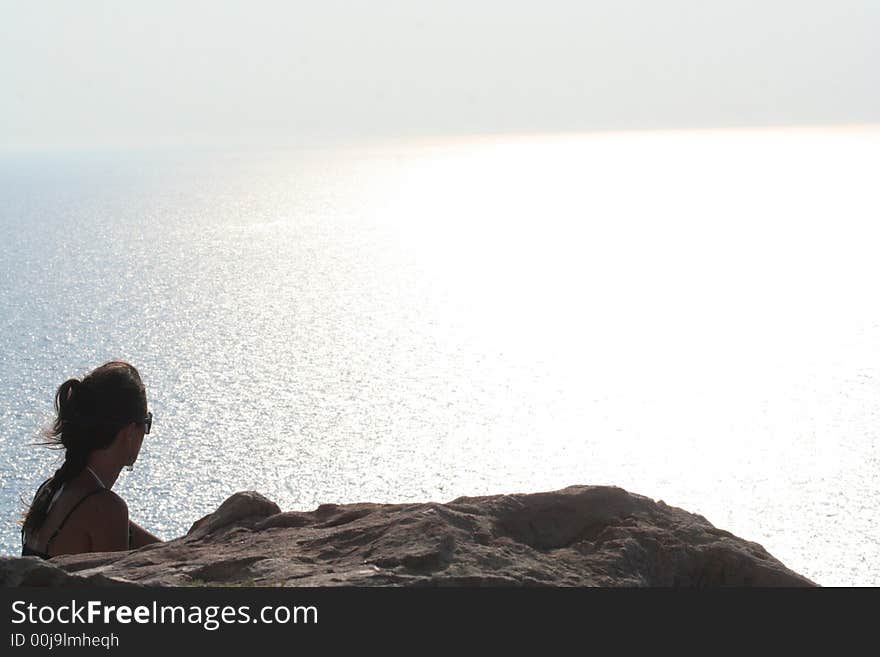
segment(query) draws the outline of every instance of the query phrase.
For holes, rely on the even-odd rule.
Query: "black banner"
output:
[[[71,649],[130,654],[187,648],[249,650],[272,646],[342,648],[354,640],[363,647],[463,647],[476,645],[561,645],[613,636],[620,647],[648,638],[663,644],[698,630],[741,641],[787,632],[802,638],[837,623],[841,639],[872,626],[878,597],[875,591],[831,589],[737,590],[585,589],[414,589],[392,588],[350,589],[268,588],[208,588],[119,589],[111,588],[2,588],[4,656],[37,652],[59,654]]]

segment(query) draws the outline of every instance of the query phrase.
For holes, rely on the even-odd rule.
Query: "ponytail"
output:
[[[64,425],[74,420],[76,413],[75,409],[76,399],[76,391],[81,386],[81,381],[75,378],[71,378],[60,385],[56,393],[54,401],[54,406],[56,413],[56,418],[46,437],[50,440],[63,435]],[[63,436],[61,440],[63,443]]]
[[[39,488],[23,522],[22,533],[24,534],[42,525],[48,515],[49,505],[61,486],[75,478],[87,465],[89,452],[72,444],[72,432],[65,433],[65,427],[73,421],[76,414],[76,390],[81,384],[80,380],[72,377],[59,386],[54,399],[54,406],[56,414],[54,422],[44,435],[44,442],[39,444],[55,449],[66,448],[65,460],[52,476]]]

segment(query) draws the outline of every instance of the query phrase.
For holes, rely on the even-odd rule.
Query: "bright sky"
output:
[[[285,144],[303,141],[461,134],[560,132],[613,128],[707,127],[880,122],[880,1],[868,0],[481,0],[164,1],[134,2],[0,0],[0,148],[172,144]]]

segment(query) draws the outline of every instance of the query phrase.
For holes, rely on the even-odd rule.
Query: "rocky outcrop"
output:
[[[758,545],[713,527],[705,518],[614,487],[574,486],[555,492],[459,498],[448,503],[323,505],[311,512],[284,511],[256,492],[237,492],[181,538],[132,551],[59,556],[46,563],[35,557],[0,559],[0,583],[5,586],[127,585],[132,586],[244,585],[269,586],[811,586],[815,584],[787,568]]]

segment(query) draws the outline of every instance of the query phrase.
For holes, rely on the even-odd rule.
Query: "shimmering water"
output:
[[[825,585],[880,584],[878,433],[880,417],[880,306],[876,303],[879,129],[642,133],[437,141],[277,153],[11,153],[0,157],[0,434],[2,553],[17,554],[20,503],[57,465],[56,455],[27,445],[51,417],[51,398],[57,385],[110,359],[125,358],[141,369],[155,421],[137,466],[116,484],[135,519],[170,539],[236,490],[257,489],[287,509],[310,509],[324,502],[450,500],[458,496],[557,489],[572,484],[615,484],[706,516],[713,524],[760,543],[789,566]]]

